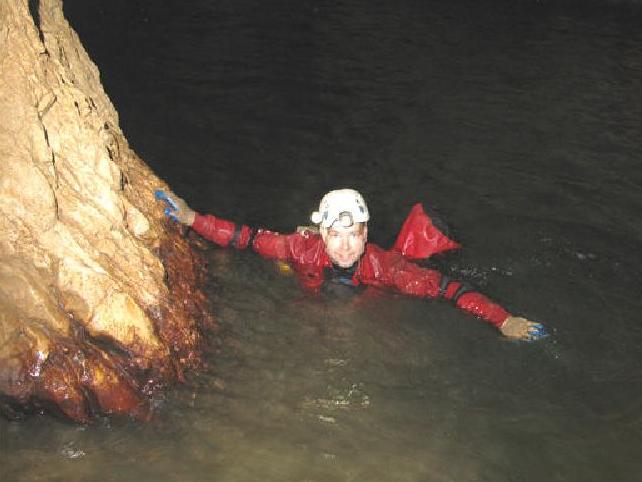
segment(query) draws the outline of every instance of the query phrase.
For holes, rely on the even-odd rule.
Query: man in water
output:
[[[363,196],[352,188],[329,191],[321,200],[318,211],[312,213],[311,220],[318,227],[298,229],[295,233],[285,235],[261,229],[257,230],[212,216],[195,213],[181,198],[168,196],[162,191],[156,191],[156,197],[167,202],[166,215],[191,228],[201,236],[223,247],[231,246],[237,249],[251,248],[263,256],[285,262],[294,270],[303,286],[315,292],[325,284],[334,284],[356,289],[364,285],[390,288],[402,293],[420,297],[443,298],[451,301],[458,307],[494,325],[504,335],[510,338],[532,341],[548,335],[543,325],[511,314],[468,285],[451,279],[436,270],[420,267],[412,259],[424,259],[441,252],[460,247],[435,226],[420,204],[415,205],[405,222],[392,249],[386,250],[367,242],[369,213]]]

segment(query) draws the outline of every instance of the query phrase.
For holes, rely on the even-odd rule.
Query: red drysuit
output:
[[[415,204],[405,222],[392,249],[385,250],[374,244],[367,242],[364,253],[352,275],[351,283],[392,288],[402,293],[422,297],[443,297],[454,302],[458,307],[479,317],[498,327],[511,315],[500,306],[461,282],[451,280],[436,270],[423,268],[412,262],[411,259],[425,259],[437,253],[460,247],[458,243],[452,241],[435,226],[420,204]],[[318,290],[324,282],[324,270],[333,266],[326,253],[324,243],[320,235],[309,231],[285,235],[261,229],[257,230],[209,215],[197,214],[191,228],[205,238],[223,247],[231,245],[238,249],[244,249],[251,245],[252,249],[264,257],[281,260],[289,263],[297,274],[303,286],[311,290]]]

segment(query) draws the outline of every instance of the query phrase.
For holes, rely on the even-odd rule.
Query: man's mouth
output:
[[[337,255],[336,260],[338,263],[339,264],[352,264],[354,260],[354,256],[338,256]]]

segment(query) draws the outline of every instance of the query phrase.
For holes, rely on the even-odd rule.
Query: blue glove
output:
[[[175,201],[162,190],[156,190],[154,194],[157,200],[161,200],[167,203],[168,207],[167,206],[164,211],[164,215],[172,219],[177,220],[176,214],[179,210],[179,207]]]
[[[172,209],[178,211],[179,207],[173,199],[167,195],[164,191],[160,190],[156,190],[154,194],[156,199],[159,200],[165,201]]]
[[[176,197],[170,197],[167,193],[162,190],[156,190],[154,194],[155,198],[158,200],[164,201],[168,206],[164,209],[164,214],[168,217],[176,221],[189,226],[194,221],[195,212],[188,207],[183,199]]]
[[[546,329],[544,325],[540,323],[536,323],[536,324],[529,328],[529,332],[528,336],[527,341],[531,342],[538,341],[551,335]]]

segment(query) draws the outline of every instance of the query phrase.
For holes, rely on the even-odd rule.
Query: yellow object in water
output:
[[[276,261],[276,265],[278,270],[280,274],[285,275],[291,275],[293,272],[292,268],[289,263],[288,263],[284,261]]]

